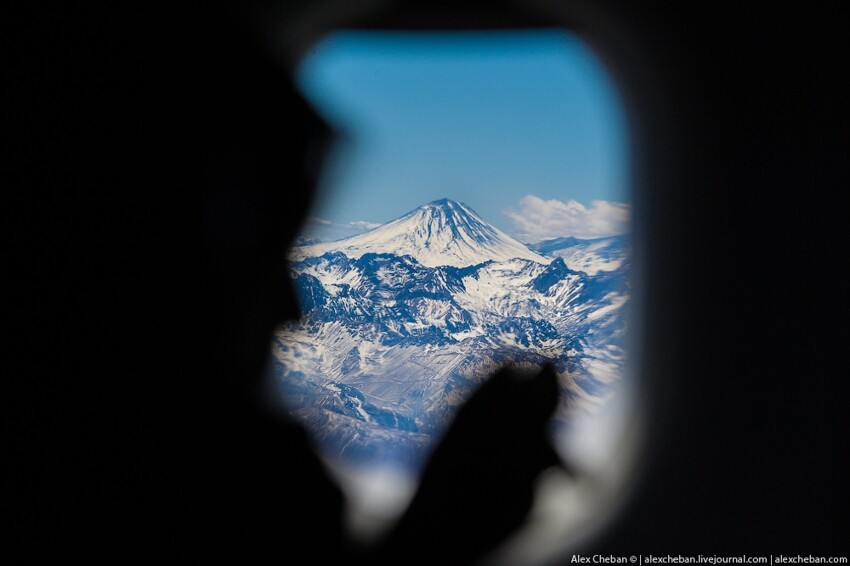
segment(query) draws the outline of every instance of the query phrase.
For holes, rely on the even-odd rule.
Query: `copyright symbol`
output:
[[[632,555],[629,559],[631,563],[636,563],[638,560],[636,556]]]

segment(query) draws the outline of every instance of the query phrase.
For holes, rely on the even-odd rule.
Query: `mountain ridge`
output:
[[[571,236],[546,240],[532,244],[526,244],[531,250],[552,259],[561,258],[571,270],[580,271],[593,275],[617,270],[628,264],[629,246],[627,235],[616,235],[606,237],[587,239],[576,238]]]
[[[626,323],[623,308],[629,300],[627,240],[618,238],[579,242],[551,252],[557,257],[545,258],[525,248],[530,257],[511,257],[518,249],[509,245],[468,206],[445,198],[426,204],[366,234],[317,246],[303,246],[290,256],[290,274],[304,314],[301,319],[277,329],[272,355],[280,394],[294,416],[305,424],[329,459],[366,462],[392,462],[408,469],[421,466],[433,440],[483,378],[505,363],[536,367],[553,365],[562,386],[563,410],[555,420],[557,426],[569,426],[570,415],[591,413],[607,402],[623,372]],[[426,253],[411,247],[417,240],[402,237],[419,229],[421,237],[436,245]],[[434,257],[446,249],[459,266]]]
[[[295,261],[311,256],[320,256],[328,252],[340,252],[355,259],[366,253],[391,253],[397,255],[409,255],[426,267],[448,266],[465,267],[489,261],[502,261],[518,258],[529,260],[546,265],[552,260],[531,250],[527,246],[486,222],[469,205],[446,198],[424,204],[397,218],[367,232],[335,241],[294,247],[291,256]]]

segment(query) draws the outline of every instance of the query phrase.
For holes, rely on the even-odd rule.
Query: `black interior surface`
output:
[[[582,551],[610,554],[756,554],[848,555],[848,484],[847,286],[838,268],[847,258],[846,212],[841,205],[848,183],[845,74],[848,22],[836,3],[788,7],[751,2],[736,5],[603,0],[530,4],[521,9],[507,2],[384,2],[351,8],[305,1],[263,6],[107,6],[29,3],[9,8],[2,35],[4,67],[3,242],[4,307],[3,418],[2,552],[36,558],[80,556],[99,563],[289,560],[303,550],[322,560],[465,563],[478,559],[521,521],[530,503],[531,478],[551,460],[543,434],[550,392],[545,372],[535,381],[496,380],[469,409],[432,466],[416,505],[386,546],[370,550],[354,548],[341,533],[341,494],[325,474],[302,430],[267,411],[262,399],[261,379],[271,328],[298,312],[286,282],[285,249],[304,217],[319,164],[312,157],[331,135],[293,90],[264,22],[277,20],[298,48],[337,25],[386,29],[453,29],[569,25],[598,51],[621,89],[633,133],[636,301],[640,306],[639,373],[646,441],[634,488],[621,511]],[[505,404],[525,394],[536,400],[501,439],[488,434]]]

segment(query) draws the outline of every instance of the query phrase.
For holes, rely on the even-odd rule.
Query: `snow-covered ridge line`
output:
[[[420,264],[429,267],[446,266],[464,267],[491,261],[506,261],[519,258],[542,264],[549,264],[552,260],[535,252],[485,221],[467,205],[448,199],[441,199],[421,206],[399,218],[363,234],[337,241],[292,248],[291,257],[292,261],[299,261],[307,257],[317,257],[329,252],[340,252],[349,257],[356,259],[367,253],[384,253],[413,256]]]
[[[527,245],[532,250],[551,258],[562,258],[570,269],[593,275],[603,272],[609,272],[619,269],[628,262],[629,252],[628,236],[623,235],[585,240],[572,237],[558,238]]]
[[[485,376],[507,363],[529,368],[552,364],[561,381],[562,411],[554,419],[563,426],[578,414],[591,414],[607,402],[624,371],[626,322],[623,312],[629,300],[628,269],[628,239],[620,236],[595,240],[559,239],[525,247],[480,219],[468,206],[446,199],[429,203],[371,232],[336,242],[296,247],[289,268],[304,317],[277,330],[273,353],[281,397],[312,432],[328,459],[363,463],[390,462],[411,470],[421,465],[434,438]]]

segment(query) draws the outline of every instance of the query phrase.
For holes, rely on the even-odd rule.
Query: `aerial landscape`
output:
[[[417,468],[453,412],[484,378],[505,363],[528,368],[553,364],[560,378],[564,402],[555,422],[568,427],[571,413],[596,410],[611,395],[625,363],[626,306],[628,302],[628,241],[622,236],[585,240],[569,238],[526,246],[484,221],[466,204],[444,199],[424,204],[397,219],[359,235],[337,241],[295,246],[291,252],[291,272],[304,314],[302,320],[278,329],[273,350],[281,395],[295,416],[306,423],[330,457],[354,462],[389,461],[401,467]]]
[[[333,33],[315,46],[300,64],[299,89],[338,135],[329,150],[312,208],[288,254],[288,270],[301,306],[302,316],[277,328],[271,347],[273,389],[284,410],[306,427],[323,459],[342,477],[350,470],[390,466],[414,477],[458,409],[490,374],[506,364],[531,373],[550,363],[559,377],[561,402],[552,424],[553,439],[572,446],[603,437],[581,425],[620,402],[627,373],[631,204],[626,188],[628,158],[624,113],[612,83],[590,49],[577,38],[559,31],[435,34],[372,33],[349,30]]]

